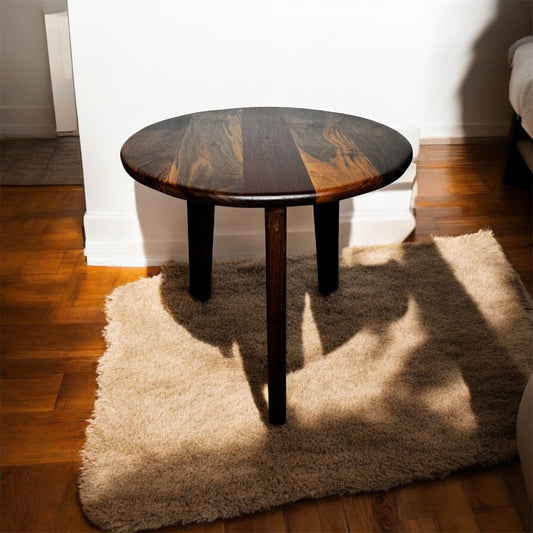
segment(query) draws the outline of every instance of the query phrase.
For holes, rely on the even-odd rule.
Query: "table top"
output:
[[[412,159],[412,147],[403,136],[387,126],[359,117],[325,111],[291,108],[257,107],[199,112],[162,121],[142,129],[127,140],[121,149],[121,159],[125,169],[138,182],[170,195],[196,202],[242,207],[281,206],[313,204],[336,201],[378,189],[394,181],[404,173]]]

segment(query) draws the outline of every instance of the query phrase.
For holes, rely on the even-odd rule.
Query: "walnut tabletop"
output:
[[[136,181],[167,194],[188,200],[213,204],[245,207],[288,206],[332,202],[381,188],[401,176],[411,162],[412,150],[408,141],[393,129],[367,119],[338,113],[292,108],[243,108],[201,112],[173,118],[148,126],[132,136],[123,146],[120,157],[126,170]]]
[[[201,112],[165,120],[142,129],[127,140],[121,149],[121,159],[126,171],[138,182],[167,194],[186,200],[189,254],[189,293],[202,303],[210,299],[212,265],[214,214],[216,205],[265,208],[266,284],[267,315],[268,407],[261,404],[262,399],[254,398],[261,416],[277,426],[286,421],[286,210],[289,206],[313,204],[319,293],[326,296],[338,288],[339,201],[343,199],[375,190],[387,185],[402,175],[412,160],[412,150],[408,140],[391,128],[363,118],[336,113],[304,109],[271,107],[233,109]]]

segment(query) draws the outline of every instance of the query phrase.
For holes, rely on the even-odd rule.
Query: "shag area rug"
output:
[[[347,249],[342,252],[339,290],[325,299],[317,293],[315,257],[294,257],[288,261],[288,413],[286,426],[272,427],[267,423],[266,380],[265,276],[263,259],[214,263],[212,297],[205,305],[194,300],[187,293],[187,265],[170,262],[159,275],[117,288],[107,301],[106,351],[99,362],[97,399],[82,453],[79,493],[85,515],[100,528],[117,531],[133,531],[171,524],[210,521],[262,510],[299,499],[351,492],[381,490],[418,480],[438,478],[465,467],[492,465],[515,457],[515,419],[521,395],[532,367],[532,323],[528,313],[530,300],[491,232],[486,231],[454,238],[436,238],[433,242]]]

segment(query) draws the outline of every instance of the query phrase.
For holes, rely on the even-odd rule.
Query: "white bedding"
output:
[[[515,111],[521,118],[522,128],[533,138],[533,35],[516,42],[509,50],[509,58],[512,69],[509,87],[509,99],[512,106]]]

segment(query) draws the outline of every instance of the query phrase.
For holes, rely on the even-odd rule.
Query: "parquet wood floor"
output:
[[[54,186],[46,187],[3,187],[0,194],[1,212],[1,532],[84,532],[97,530],[84,520],[77,501],[76,484],[79,463],[78,452],[84,442],[84,430],[94,402],[96,364],[105,347],[101,334],[105,321],[103,310],[104,298],[117,286],[157,272],[158,268],[117,268],[87,267],[83,256],[82,217],[84,210],[83,188],[79,186]],[[165,528],[165,532],[252,532],[256,531],[325,532],[515,532],[531,530],[531,515],[518,461],[495,468],[461,472],[443,480],[414,484],[379,493],[352,495],[300,502],[264,513],[206,525]],[[532,196],[529,184],[501,185],[505,147],[493,144],[471,145],[423,145],[419,158],[418,173],[417,228],[408,240],[421,241],[433,235],[457,235],[490,226],[531,293],[533,289],[532,268]]]

